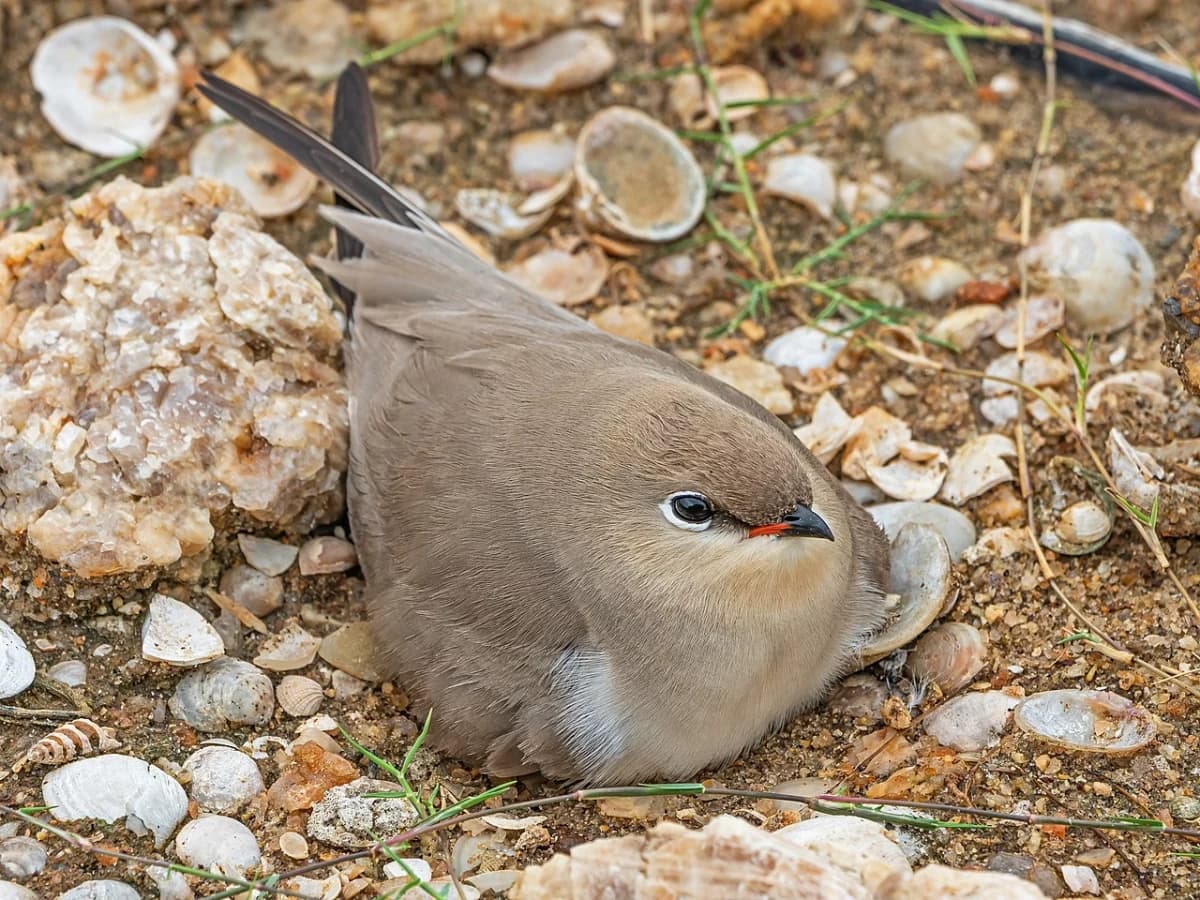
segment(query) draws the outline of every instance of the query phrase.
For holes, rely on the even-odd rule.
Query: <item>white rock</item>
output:
[[[307,836],[335,847],[350,849],[373,846],[372,832],[378,835],[392,835],[416,824],[419,816],[410,803],[402,798],[390,799],[374,799],[363,797],[365,793],[397,790],[396,783],[364,778],[360,778],[347,784],[331,788],[313,808],[307,824]]]
[[[267,538],[243,533],[237,536],[238,543],[246,562],[255,569],[267,576],[278,576],[287,571],[295,561],[299,551],[298,547]]]
[[[119,881],[107,879],[86,881],[71,889],[58,895],[57,900],[141,900],[138,891],[126,883]]]
[[[789,154],[773,157],[769,160],[763,186],[767,193],[803,204],[826,220],[832,218],[834,204],[837,200],[837,181],[832,164],[825,160],[809,154]]]
[[[98,819],[110,823],[123,819],[127,828],[137,834],[153,834],[155,845],[161,847],[187,814],[187,797],[182,787],[162,770],[134,757],[118,754],[109,754],[75,761],[53,770],[42,781],[43,800],[56,820]]]
[[[803,374],[813,370],[831,367],[847,344],[847,340],[808,326],[801,326],[776,337],[764,348],[763,356],[766,361],[776,366],[795,368]]]
[[[0,880],[0,900],[39,900],[39,896],[33,891],[23,886],[12,882]]]
[[[224,746],[215,745],[203,747],[191,755],[184,763],[184,770],[191,774],[191,797],[202,812],[229,814],[238,812],[265,790],[265,785],[257,764],[252,758],[238,750]]]
[[[280,608],[283,601],[283,583],[280,577],[265,574],[258,569],[249,565],[237,564],[223,573],[220,582],[221,592],[257,616],[263,617]]]
[[[36,667],[32,655],[19,635],[4,621],[0,619],[0,699],[16,696],[28,688],[33,682],[36,672]]]
[[[1013,697],[1000,690],[966,694],[952,698],[936,709],[925,720],[925,731],[944,746],[963,752],[978,751],[998,744],[1000,736],[1006,728],[1012,709],[1020,702],[1020,698]]]
[[[224,645],[216,629],[199,613],[187,605],[173,598],[158,594],[152,599],[142,630],[142,657],[148,660],[179,667],[193,667],[210,661],[224,654]]]
[[[963,285],[970,281],[971,273],[957,261],[939,257],[925,256],[911,261],[902,268],[899,278],[902,285],[918,298],[927,302],[936,303],[948,300]]]
[[[175,841],[175,849],[179,859],[187,865],[216,872],[223,875],[241,878],[261,863],[261,852],[253,833],[243,824],[235,819],[219,815],[203,815],[186,824],[180,831]]]
[[[884,151],[888,160],[899,167],[908,175],[927,179],[946,185],[959,179],[963,173],[964,164],[982,140],[980,130],[971,120],[959,113],[935,113],[918,116],[894,125],[884,137]]]
[[[1071,891],[1096,895],[1100,895],[1102,891],[1095,872],[1090,866],[1076,865],[1062,865],[1061,871],[1065,884]]]

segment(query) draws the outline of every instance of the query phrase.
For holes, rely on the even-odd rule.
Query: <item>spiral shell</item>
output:
[[[112,728],[102,726],[87,718],[78,718],[57,728],[34,743],[25,754],[13,767],[14,773],[29,764],[55,766],[79,757],[98,752],[103,753],[121,746],[120,741],[116,740]]]

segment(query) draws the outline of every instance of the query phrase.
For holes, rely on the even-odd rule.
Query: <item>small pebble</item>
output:
[[[298,548],[275,540],[244,533],[238,535],[237,540],[244,557],[249,564],[263,574],[270,576],[282,575],[296,560]]]
[[[357,565],[357,556],[353,544],[343,539],[331,536],[321,536],[310,540],[303,545],[299,554],[299,567],[302,575],[328,574],[347,571]]]
[[[1069,889],[1073,891],[1097,895],[1101,895],[1101,888],[1097,877],[1093,869],[1089,866],[1069,865],[1062,865],[1061,870],[1063,879]]]
[[[941,184],[948,184],[961,178],[966,163],[981,142],[981,131],[971,120],[959,113],[936,113],[919,116],[896,124],[888,132],[884,140],[885,155],[891,163],[900,167],[907,175],[926,178]]]
[[[220,591],[260,618],[280,608],[283,596],[283,583],[281,578],[266,574],[252,566],[237,564],[223,573],[220,582]]]

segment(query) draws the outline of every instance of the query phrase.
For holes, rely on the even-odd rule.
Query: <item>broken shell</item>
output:
[[[514,240],[526,237],[536,232],[550,219],[554,211],[553,204],[528,215],[519,210],[521,204],[517,197],[511,193],[489,188],[469,188],[457,191],[455,202],[456,209],[463,218],[493,236]]]
[[[220,582],[220,591],[256,616],[261,617],[273,612],[281,607],[283,598],[283,583],[280,577],[265,574],[257,568],[241,564],[237,564],[223,573]]]
[[[274,708],[274,691],[269,677],[248,662],[224,657],[182,677],[168,704],[173,714],[198,730],[208,732],[224,731],[231,725],[262,725],[269,721]]]
[[[715,360],[705,365],[705,371],[711,376],[737,389],[776,415],[788,415],[794,410],[794,401],[777,368],[745,354],[738,354],[726,360]]]
[[[585,87],[603,79],[615,65],[615,56],[608,44],[598,33],[584,29],[569,29],[533,45],[502,55],[488,67],[487,75],[506,88],[547,93],[568,91]]]
[[[581,188],[580,209],[587,215],[593,215],[624,236],[652,242],[669,242],[691,231],[703,214],[707,195],[704,174],[693,155],[671,130],[635,108],[615,106],[600,111],[584,127],[577,142],[574,172]]]
[[[22,767],[27,764],[44,765],[58,765],[78,757],[98,752],[103,753],[121,746],[112,728],[101,726],[89,719],[80,718],[60,726],[33,744],[25,754],[18,765]]]
[[[856,418],[860,426],[847,443],[842,462],[842,471],[845,476],[857,480],[866,480],[868,476],[866,468],[871,465],[881,465],[898,455],[900,446],[911,439],[911,430],[905,422],[877,406],[871,406]]]
[[[50,667],[47,672],[48,677],[70,687],[78,687],[84,685],[87,679],[87,664],[80,660],[65,660]],[[0,699],[5,695],[0,690]],[[4,669],[0,665],[0,670]]]
[[[1001,434],[985,434],[969,440],[956,451],[949,464],[949,468],[939,497],[956,506],[960,506],[972,498],[977,497],[1002,484],[1013,480],[1014,477],[1004,458],[1017,456],[1017,449],[1012,439]]]
[[[1149,454],[1133,447],[1119,429],[1114,428],[1109,432],[1108,443],[1110,467],[1118,492],[1132,504],[1144,510],[1151,510],[1158,496],[1165,473],[1161,465]]]
[[[175,61],[165,47],[131,22],[116,17],[103,16],[78,19],[55,29],[42,40],[34,54],[30,69],[33,86],[42,96],[41,110],[57,134],[67,142],[102,157],[119,157],[151,145],[164,130],[180,97],[180,73]]]
[[[689,129],[702,129],[712,125],[715,114],[710,111],[710,107],[703,83],[698,75],[688,72],[670,80],[668,92],[668,104],[682,126]]]
[[[302,668],[312,663],[316,656],[321,641],[295,623],[291,623],[281,632],[268,638],[261,646],[258,654],[253,661],[255,666],[273,671],[287,671]]]
[[[35,676],[36,668],[32,655],[19,635],[4,621],[0,619],[0,699],[11,697],[21,693],[32,684]]]
[[[285,831],[278,839],[279,850],[290,858],[299,860],[307,858],[309,854],[309,846],[306,838],[298,832],[292,831]]]
[[[267,219],[287,215],[303,206],[317,187],[317,177],[243,124],[233,123],[207,131],[194,145],[188,158],[192,175],[222,182],[236,189],[257,215]]]
[[[885,463],[869,462],[864,467],[869,479],[888,496],[896,500],[911,501],[928,501],[936,495],[944,480],[947,469],[947,454],[941,447],[910,440],[899,445],[897,458]]]
[[[968,350],[985,338],[992,336],[1005,321],[1005,313],[993,305],[987,304],[974,304],[956,309],[945,316],[930,331],[932,337],[951,344],[960,351]]]
[[[937,685],[944,696],[953,695],[972,682],[987,661],[986,647],[980,631],[967,623],[949,622],[932,629],[922,636],[906,657],[905,664],[907,671],[915,681]]]
[[[718,117],[717,101],[724,107],[726,121],[736,121],[753,115],[758,109],[754,102],[768,99],[770,95],[769,85],[763,75],[754,69],[743,65],[731,65],[711,69],[711,79],[716,96],[707,98],[708,115],[714,119]]]
[[[933,502],[893,502],[869,506],[867,510],[887,535],[890,542],[894,542],[906,523],[926,524],[936,529],[946,543],[953,561],[959,561],[965,551],[976,543],[976,530],[970,519],[955,509]]]
[[[246,562],[255,569],[267,576],[278,576],[283,574],[297,558],[299,548],[278,541],[244,533],[237,536],[238,543]]]
[[[75,761],[49,772],[42,781],[43,800],[56,820],[98,819],[110,823],[124,818],[126,828],[138,835],[152,833],[156,847],[161,847],[187,814],[187,797],[182,787],[162,770],[142,760],[126,755],[110,754]]]
[[[350,13],[343,4],[334,0],[290,0],[285,3],[251,5],[244,28],[246,38],[261,44],[261,55],[273,66],[288,71],[304,73],[315,79],[332,80],[359,54]]]
[[[1027,299],[1025,317],[1025,345],[1029,345],[1043,337],[1062,328],[1065,314],[1065,307],[1063,299],[1056,295],[1038,295]],[[1019,304],[1014,302],[1004,313],[1003,321],[994,334],[995,341],[1003,348],[1012,349],[1018,346],[1018,328],[1020,315]]]
[[[108,879],[100,879],[86,881],[59,895],[55,900],[140,900],[140,896],[137,890],[124,882]]]
[[[816,815],[812,818],[780,829],[774,835],[816,854],[848,875],[858,879],[871,891],[877,891],[889,879],[901,880],[912,871],[903,851],[880,823],[850,816]]]
[[[142,655],[144,659],[179,667],[192,667],[208,662],[224,654],[224,645],[216,629],[199,613],[187,605],[173,598],[158,594],[152,598],[142,630]]]
[[[307,541],[302,547],[299,554],[299,568],[302,575],[330,574],[348,571],[358,563],[355,547],[350,541],[334,536],[320,536]]]
[[[1085,398],[1085,410],[1090,413],[1097,411],[1100,407],[1104,394],[1111,389],[1125,393],[1137,393],[1148,399],[1152,403],[1166,404],[1167,400],[1165,393],[1165,381],[1160,373],[1150,370],[1133,370],[1115,374],[1102,379],[1088,389]]]
[[[283,678],[276,690],[276,698],[281,708],[289,715],[297,717],[307,717],[317,712],[325,698],[321,686],[311,679],[303,676],[288,675]]]
[[[254,835],[247,826],[232,818],[220,815],[203,815],[186,824],[180,831],[175,841],[175,851],[181,861],[187,865],[212,871],[228,877],[240,878],[261,863],[261,853]]]
[[[584,303],[594,298],[604,286],[609,274],[608,260],[602,250],[593,246],[587,246],[574,254],[554,247],[535,254],[507,269],[510,278],[553,303],[569,307]]]
[[[265,784],[257,764],[251,757],[237,749],[220,745],[209,745],[195,752],[184,762],[183,769],[191,774],[191,797],[202,812],[211,813],[233,814],[245,807],[257,796],[265,791]]]
[[[832,216],[834,204],[837,200],[837,182],[833,167],[828,161],[808,154],[790,154],[770,158],[763,184],[767,193],[801,203],[828,221]]]
[[[946,542],[937,530],[928,525],[911,522],[901,528],[891,550],[890,593],[899,596],[898,607],[889,614],[890,623],[862,649],[863,662],[870,663],[907,644],[921,634],[942,613],[952,595],[952,576],[950,555]]]
[[[508,154],[509,171],[520,188],[526,191],[535,191],[552,187],[560,182],[572,170],[575,152],[575,141],[570,137],[552,130],[536,130],[515,135],[510,143]]]
[[[776,366],[793,368],[804,374],[816,369],[830,368],[847,344],[847,340],[809,326],[801,326],[776,337],[764,349],[762,358]]]
[[[811,420],[808,424],[795,429],[794,434],[820,461],[828,465],[849,439],[855,435],[860,425],[858,420],[849,416],[831,393],[823,393],[816,403]]]
[[[22,836],[12,836],[0,840],[0,875],[20,881],[24,881],[36,875],[44,869],[48,860],[48,855],[44,846],[34,838]]]
[[[963,752],[979,751],[996,745],[1007,725],[1010,712],[1021,700],[1000,691],[984,691],[953,698],[931,712],[924,722],[924,730],[942,745]]]
[[[1116,221],[1105,219],[1077,219],[1047,231],[1018,255],[1018,262],[1038,289],[1060,296],[1064,302],[1068,321],[1081,330],[1108,333],[1129,325],[1138,312],[1146,309],[1152,304],[1155,273],[1153,262],[1144,247],[1130,231]]]
[[[1086,690],[1055,690],[1030,695],[1015,708],[1014,717],[1018,726],[1044,740],[1074,750],[1107,753],[1123,753],[1138,750],[1150,743],[1156,732],[1156,726],[1150,713],[1120,695],[1108,691]]]
[[[930,303],[937,303],[947,300],[961,287],[971,279],[971,273],[959,263],[951,259],[929,256],[925,256],[909,261],[899,273],[899,281],[906,290],[918,299]]]
[[[1059,358],[1037,351],[1026,351],[1023,365],[1018,364],[1016,353],[1010,352],[995,358],[987,367],[983,384],[984,401],[980,404],[980,412],[993,424],[1002,425],[1016,417],[1018,410],[1016,388],[1011,382],[1020,382],[1033,387],[1043,387],[1060,385],[1072,376],[1071,369]],[[1044,421],[1050,414],[1042,400],[1036,399],[1028,405],[1029,412],[1037,420]],[[1053,391],[1047,391],[1047,395],[1054,396]]]
[[[889,162],[900,167],[906,174],[945,184],[956,181],[962,176],[966,162],[982,140],[979,128],[967,117],[958,113],[935,113],[918,116],[896,124],[887,133],[884,139],[884,152]]]

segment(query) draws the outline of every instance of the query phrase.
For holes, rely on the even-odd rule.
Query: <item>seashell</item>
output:
[[[513,240],[524,238],[538,231],[553,215],[554,207],[544,208],[535,213],[524,214],[519,211],[520,203],[514,194],[490,188],[468,188],[457,191],[455,203],[457,212],[466,220],[493,236]]]
[[[1120,695],[1108,691],[1088,690],[1054,690],[1031,695],[1021,702],[1014,711],[1014,718],[1020,728],[1048,742],[1074,750],[1105,753],[1124,753],[1138,750],[1146,746],[1155,736],[1156,726],[1150,713]]]
[[[345,625],[323,638],[318,653],[326,663],[366,682],[376,683],[383,680],[374,660],[374,642],[372,628],[369,622],[363,621]]]
[[[718,118],[717,101],[724,107],[726,121],[733,122],[753,115],[759,110],[757,105],[739,105],[768,99],[770,95],[769,86],[764,76],[756,70],[744,65],[729,65],[711,69],[710,75],[716,96],[707,98],[707,110],[710,117],[714,119]]]
[[[119,881],[107,879],[86,881],[71,889],[58,895],[57,900],[141,900],[138,891],[126,883]]]
[[[581,190],[580,207],[585,216],[594,217],[624,236],[651,242],[670,242],[689,232],[703,215],[707,194],[703,171],[689,150],[668,128],[634,108],[615,106],[603,110],[588,120],[577,141],[574,171]]]
[[[1077,219],[1047,231],[1018,255],[1018,262],[1038,291],[1057,295],[1064,301],[1068,321],[1075,327],[1088,332],[1109,333],[1130,325],[1136,314],[1152,304],[1155,275],[1153,262],[1144,247],[1128,229],[1111,219]]]
[[[887,535],[889,541],[894,542],[905,524],[912,522],[931,526],[941,535],[947,546],[953,561],[958,563],[966,550],[976,543],[976,532],[971,520],[955,509],[933,502],[892,502],[869,506],[867,510]]]
[[[313,808],[307,824],[308,837],[339,848],[350,849],[372,846],[377,842],[373,835],[395,834],[415,825],[419,817],[411,803],[402,798],[367,798],[364,794],[375,792],[391,792],[396,790],[396,783],[366,778],[359,778],[351,782],[330,788]]]
[[[183,826],[175,840],[175,851],[180,860],[186,865],[211,871],[228,877],[241,878],[261,863],[261,853],[254,835],[247,826],[232,818],[220,815],[202,815]]]
[[[1200,798],[1185,795],[1181,795],[1174,798],[1169,805],[1170,812],[1174,818],[1188,822],[1200,821]]]
[[[916,298],[929,303],[937,303],[950,299],[958,289],[971,280],[971,272],[954,260],[939,257],[925,256],[910,261],[901,270],[898,277],[901,285]]]
[[[1110,467],[1118,492],[1134,505],[1145,510],[1151,509],[1159,493],[1165,472],[1161,465],[1148,453],[1134,448],[1119,429],[1114,428],[1110,431],[1107,443],[1108,447]]]
[[[192,727],[205,732],[223,732],[233,725],[261,726],[269,720],[274,708],[274,693],[270,678],[250,663],[228,658],[221,658],[182,677],[168,703],[170,711]]]
[[[1012,439],[1001,434],[984,434],[969,440],[956,451],[949,463],[948,471],[940,492],[940,498],[958,507],[1003,483],[1012,481],[1014,477],[1004,458],[1017,456],[1017,449]]]
[[[42,780],[43,800],[56,820],[98,819],[110,823],[124,818],[125,827],[136,834],[153,834],[156,848],[162,846],[187,814],[187,797],[182,787],[161,769],[131,756],[110,754],[74,761],[51,771]]]
[[[827,466],[842,448],[858,431],[860,424],[858,420],[850,417],[830,393],[823,393],[814,407],[812,418],[808,424],[795,429],[793,434],[819,459]]]
[[[42,96],[41,111],[60,138],[100,157],[119,157],[153,144],[166,126],[180,97],[181,85],[179,67],[164,46],[134,24],[118,17],[101,16],[76,19],[50,32],[37,46],[30,68],[33,85]]]
[[[915,681],[936,684],[944,696],[950,696],[970,684],[987,661],[986,645],[980,631],[967,623],[950,622],[935,627],[922,636],[906,657],[905,664],[907,671]]]
[[[385,864],[383,869],[384,875],[388,878],[406,878],[414,876],[427,883],[433,876],[431,867],[425,860],[418,858],[405,858],[402,865],[394,861]]]
[[[485,831],[478,834],[465,834],[456,840],[451,853],[450,862],[451,871],[460,878],[479,867],[485,861],[488,854],[493,854],[498,851],[502,853],[505,846],[505,835],[493,831]]]
[[[296,896],[318,900],[335,900],[342,895],[343,887],[341,877],[335,872],[324,879],[316,879],[303,876],[298,876],[285,880],[282,886],[294,892]],[[404,886],[397,885],[395,891],[401,890]],[[454,898],[451,893],[447,897]]]
[[[306,838],[300,833],[293,831],[286,831],[278,838],[278,844],[281,852],[286,856],[292,859],[301,860],[307,858],[309,854],[309,847]]]
[[[1001,691],[986,691],[965,694],[951,699],[931,712],[924,720],[924,730],[942,745],[961,752],[973,752],[996,746],[1007,725],[1012,710],[1021,700]]]
[[[169,869],[164,866],[147,866],[146,873],[158,889],[159,900],[194,900],[194,895],[184,875],[180,872]]]
[[[227,746],[211,745],[203,747],[191,755],[183,764],[183,769],[191,775],[190,793],[192,799],[203,813],[233,814],[244,808],[266,789],[261,773],[256,762],[251,757],[237,749]]]
[[[165,595],[157,594],[152,598],[142,630],[142,655],[145,660],[181,667],[192,667],[208,662],[224,654],[224,646],[220,636],[213,626],[199,613],[186,604]]]
[[[321,536],[309,540],[301,548],[299,554],[299,568],[302,575],[327,574],[345,572],[357,565],[358,561],[355,547],[350,541],[334,536]]]
[[[675,117],[684,128],[693,129],[707,128],[712,125],[715,113],[710,105],[703,83],[699,76],[688,71],[672,79],[668,91],[668,103]]]
[[[1001,425],[1015,418],[1017,413],[1016,386],[1007,382],[1017,381],[1036,387],[1056,386],[1062,384],[1072,377],[1072,370],[1060,359],[1038,351],[1026,351],[1024,366],[1018,366],[1015,353],[1008,353],[994,359],[985,370],[987,377],[982,384],[985,398],[980,407],[981,412],[992,424]],[[1034,418],[1043,421],[1050,415],[1047,409],[1040,399],[1027,404],[1029,411]],[[1052,397],[1053,391],[1047,391]]]
[[[519,187],[526,191],[536,191],[553,187],[572,171],[575,153],[575,140],[554,130],[535,130],[516,135],[510,143],[508,154],[509,171]]]
[[[214,74],[252,94],[259,95],[262,91],[262,85],[258,73],[246,55],[239,50],[235,50],[213,69]],[[232,116],[201,95],[197,100],[197,110],[212,123],[230,122]]]
[[[525,900],[593,900],[600,897],[652,896],[671,897],[733,897],[745,895],[752,884],[755,896],[785,898],[802,897],[837,897],[843,900],[867,900],[875,895],[856,877],[849,875],[816,853],[776,834],[768,833],[730,815],[720,815],[700,830],[690,830],[675,822],[663,821],[647,831],[619,838],[603,838],[574,846],[569,853],[558,853],[545,863],[524,870],[510,895]]]
[[[318,178],[267,141],[239,122],[210,129],[195,142],[189,156],[189,165],[192,175],[221,182],[236,189],[255,213],[263,218],[273,218],[287,215],[301,208],[316,189]]]
[[[1091,500],[1083,500],[1068,506],[1063,512],[1056,526],[1055,531],[1058,537],[1068,544],[1089,545],[1104,541],[1111,533],[1114,523],[1110,513],[1098,502]]]
[[[886,134],[884,140],[884,153],[889,162],[901,168],[906,175],[930,180],[940,184],[948,184],[961,179],[967,161],[983,139],[979,129],[968,117],[958,113],[934,113],[919,116],[897,123]]]
[[[991,871],[957,869],[937,864],[930,864],[921,868],[909,879],[887,891],[887,900],[931,900],[931,898],[965,900],[1044,900],[1047,896],[1036,885],[1013,874]]]
[[[1025,342],[1027,346],[1045,336],[1062,328],[1065,314],[1065,306],[1062,298],[1056,295],[1039,295],[1028,298],[1026,304],[1025,333]],[[1002,348],[1011,349],[1018,347],[1018,326],[1020,313],[1018,304],[1014,303],[1004,311],[1004,319],[994,335],[996,341]]]
[[[286,572],[296,560],[300,548],[268,538],[242,533],[237,536],[238,544],[247,563],[258,571],[268,576],[278,576]]]
[[[253,661],[255,666],[273,671],[287,671],[302,668],[312,663],[316,656],[321,641],[297,624],[291,623],[281,632],[270,637],[263,643]]]
[[[0,619],[0,699],[16,696],[28,688],[34,681],[36,668],[32,655],[19,635],[4,621]]]
[[[877,406],[871,406],[856,418],[859,425],[856,433],[848,440],[842,462],[842,472],[847,477],[858,480],[868,479],[866,467],[881,465],[898,455],[900,446],[911,439],[911,430],[906,423]]]
[[[55,766],[79,757],[98,752],[103,753],[121,746],[112,728],[101,726],[89,719],[79,718],[62,725],[35,742],[13,768],[14,772],[28,764]]]
[[[986,530],[980,537],[978,541],[966,550],[961,558],[970,565],[981,565],[997,559],[1004,559],[1030,549],[1028,528],[998,527]]]
[[[1005,321],[1005,313],[994,305],[986,304],[973,304],[953,310],[940,320],[930,331],[931,336],[941,341],[948,342],[961,351],[969,350],[986,337],[990,337]]]
[[[882,706],[888,697],[888,690],[880,680],[871,675],[860,673],[849,676],[837,688],[826,703],[827,708],[842,715],[857,718],[869,718],[879,721]]]
[[[902,527],[891,547],[890,592],[900,598],[896,608],[889,615],[889,624],[862,649],[862,657],[868,664],[909,643],[928,628],[947,605],[952,595],[951,559],[946,542],[937,530],[928,525],[911,522]]]
[[[288,675],[283,678],[276,690],[276,698],[281,708],[289,715],[297,717],[308,717],[317,712],[325,698],[321,686],[311,679],[303,676]]]
[[[769,160],[763,183],[764,190],[769,194],[785,198],[804,205],[824,219],[832,219],[834,205],[837,201],[837,181],[832,164],[825,160],[809,154],[788,154],[774,157]]]
[[[888,496],[894,499],[909,501],[928,501],[936,495],[944,480],[947,470],[947,454],[942,448],[916,441],[908,440],[899,445],[897,458],[887,462],[868,461],[864,467],[867,477]]]
[[[252,6],[245,22],[244,31],[248,40],[260,43],[262,56],[274,67],[292,72],[301,72],[315,79],[334,79],[359,52],[350,14],[343,4],[334,0],[292,0],[286,3]]]
[[[1137,393],[1157,404],[1165,404],[1167,400],[1165,393],[1165,381],[1160,373],[1150,370],[1132,370],[1111,375],[1097,382],[1088,389],[1085,398],[1085,410],[1089,413],[1096,412],[1100,407],[1104,394],[1111,390],[1118,390],[1122,393]]]
[[[509,89],[554,93],[580,89],[601,80],[611,71],[617,59],[605,39],[595,32],[583,29],[569,29],[535,44],[502,55],[489,66],[487,73],[494,81]]]
[[[47,864],[48,856],[46,849],[40,842],[32,838],[23,836],[12,836],[0,840],[0,873],[5,877],[20,881],[29,879],[41,872]]]
[[[1060,869],[1064,883],[1073,894],[1089,894],[1098,896],[1102,893],[1100,884],[1095,872],[1090,866],[1080,865],[1062,865]]]
[[[281,608],[283,599],[283,582],[279,577],[265,574],[255,567],[238,564],[223,573],[219,584],[221,592],[256,616],[261,617]]]
[[[876,173],[867,177],[866,181],[856,182],[844,178],[839,181],[838,188],[839,201],[847,214],[864,213],[870,216],[877,216],[886,210],[892,203],[895,190],[892,180],[886,174]]]
[[[497,896],[506,895],[520,877],[521,869],[502,869],[483,872],[466,879],[466,883],[480,891],[491,891]]]
[[[705,364],[705,371],[711,376],[731,386],[751,398],[776,415],[788,415],[794,410],[794,401],[777,368],[745,354],[739,354],[727,359],[719,359]]]
[[[86,663],[80,660],[65,660],[50,667],[47,671],[47,676],[53,680],[71,687],[78,687],[84,685],[87,679],[87,668]]]
[[[603,251],[593,246],[588,246],[575,253],[556,248],[551,248],[532,255],[506,270],[509,277],[548,300],[562,306],[570,307],[584,303],[594,298],[605,285],[609,272],[609,263]]]
[[[871,891],[877,891],[890,879],[901,880],[910,874],[912,869],[903,851],[880,823],[850,816],[822,815],[818,814],[807,820],[786,826],[773,833],[777,837],[814,853],[849,876],[856,878]]]
[[[655,336],[653,323],[643,310],[636,306],[627,305],[605,307],[589,316],[588,321],[601,330],[618,337],[638,342],[651,347],[655,346]]]
[[[40,900],[39,895],[33,891],[21,885],[16,884],[12,882],[0,880],[0,900]]]

